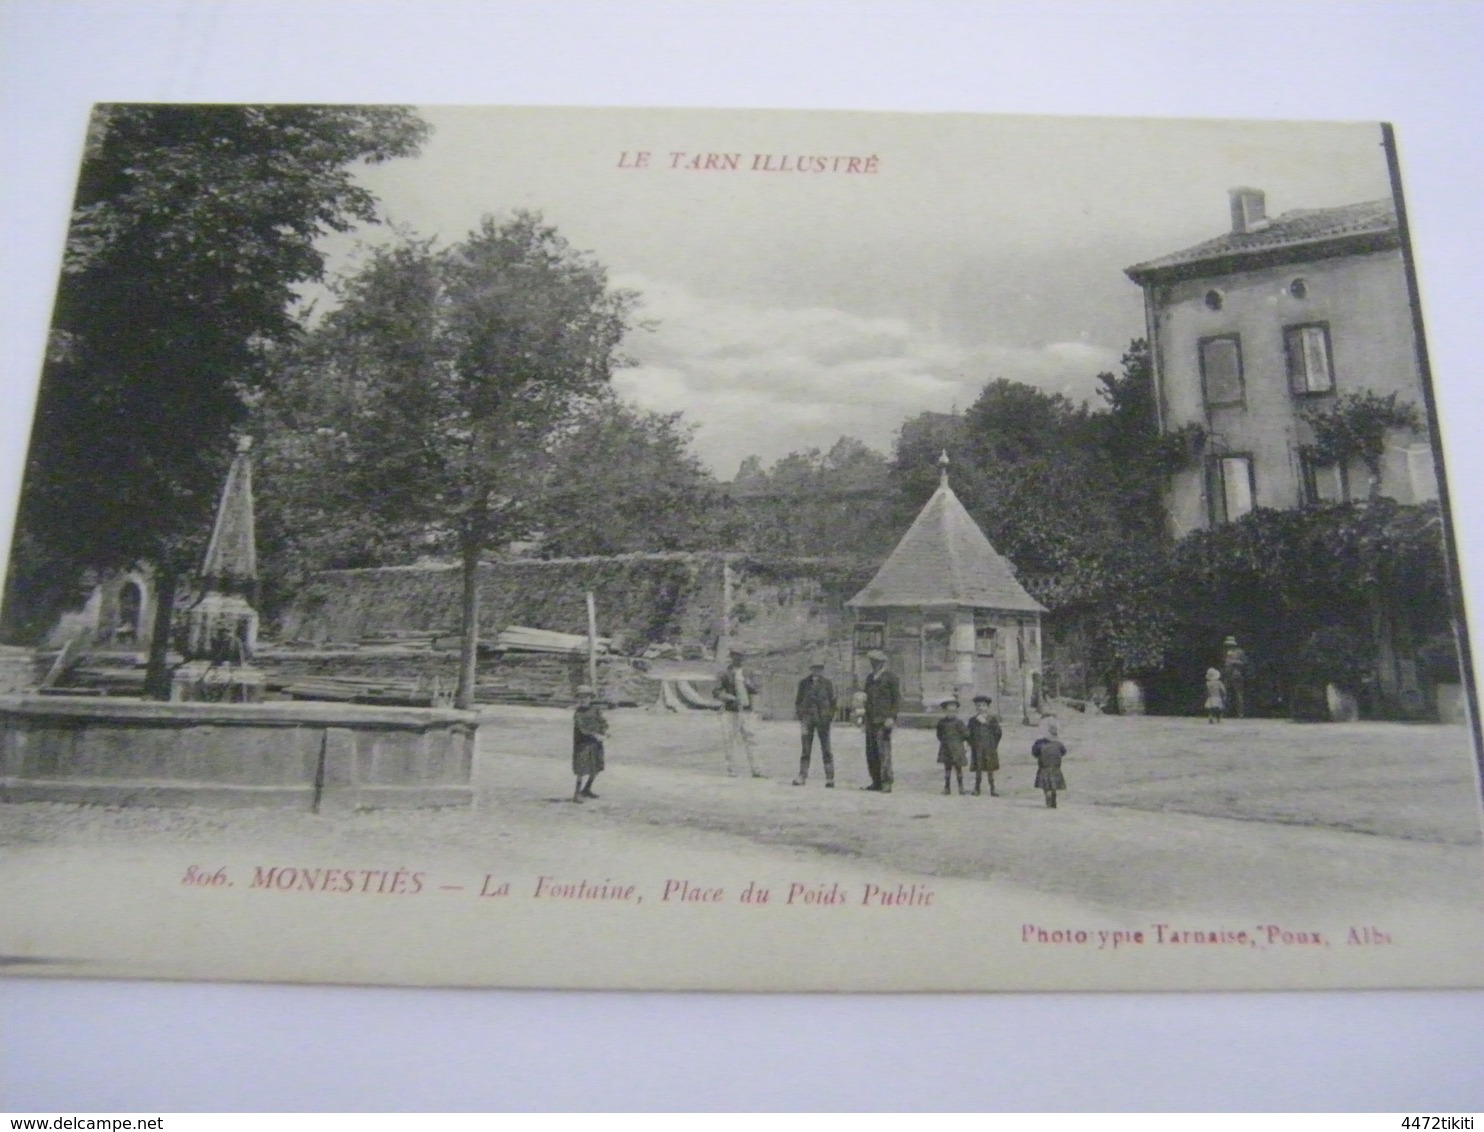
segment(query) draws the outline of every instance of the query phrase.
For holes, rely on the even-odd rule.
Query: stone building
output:
[[[945,459],[940,485],[870,582],[847,603],[854,613],[853,674],[861,679],[868,670],[866,653],[883,649],[902,683],[903,696],[911,710],[930,710],[951,695],[966,703],[976,694],[990,694],[1003,718],[1026,715],[1041,667],[1041,615],[1046,611],[1018,582],[1013,566],[995,550],[949,486]]]
[[[1143,288],[1162,432],[1198,423],[1207,434],[1200,460],[1172,475],[1165,501],[1174,536],[1239,518],[1256,507],[1290,508],[1308,503],[1363,498],[1368,489],[1364,468],[1321,466],[1310,450],[1314,440],[1301,412],[1330,405],[1340,393],[1368,391],[1422,406],[1424,395],[1397,216],[1389,198],[1331,208],[1293,210],[1269,219],[1263,191],[1241,187],[1230,191],[1231,229],[1225,235],[1125,269],[1128,276]],[[1438,496],[1432,450],[1426,436],[1399,433],[1388,438],[1380,493],[1406,504]]]

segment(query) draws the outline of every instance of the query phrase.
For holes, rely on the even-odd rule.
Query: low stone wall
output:
[[[145,806],[214,805],[267,805],[319,811],[395,807],[468,806],[473,801],[472,771],[477,715],[448,709],[389,708],[317,703],[270,703],[251,705],[143,702],[76,697],[0,696],[0,802],[42,801]]]
[[[416,651],[362,647],[344,649],[264,648],[256,656],[254,661],[268,673],[271,688],[290,687],[295,681],[341,677],[418,681],[428,688],[435,682],[451,693],[459,677],[459,654],[451,650]],[[575,704],[575,688],[587,682],[587,657],[579,654],[508,653],[493,657],[482,657],[478,664],[475,699],[478,704],[507,702],[564,706]],[[632,659],[604,655],[597,659],[599,697],[611,703],[650,704],[658,695],[657,685],[645,675],[643,664]]]

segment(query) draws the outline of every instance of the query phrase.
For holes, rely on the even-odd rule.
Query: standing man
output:
[[[1228,705],[1231,715],[1237,718],[1245,718],[1245,685],[1247,662],[1245,651],[1240,646],[1235,636],[1227,636],[1223,643],[1223,654],[1222,673],[1228,695]]]
[[[802,750],[799,773],[792,785],[801,786],[806,784],[810,766],[814,736],[818,734],[826,780],[825,788],[834,788],[834,765],[831,746],[831,726],[838,706],[834,685],[824,675],[824,663],[816,661],[810,667],[809,675],[800,681],[796,694],[795,715],[800,724]]]
[[[755,739],[748,717],[759,688],[743,669],[744,656],[740,651],[731,650],[729,667],[718,676],[715,698],[721,701],[725,758],[728,776],[735,776],[734,751],[739,744],[744,751],[752,778],[765,777],[757,767],[754,754]]]
[[[887,655],[879,650],[874,650],[867,655],[872,669],[863,682],[866,699],[864,726],[866,734],[866,757],[871,783],[862,789],[886,793],[892,793],[893,779],[891,747],[892,734],[901,703],[900,685],[897,676],[886,669]]]

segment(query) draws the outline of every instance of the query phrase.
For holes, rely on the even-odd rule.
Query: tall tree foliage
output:
[[[691,449],[692,431],[679,414],[644,411],[607,395],[585,409],[552,447],[543,479],[528,508],[539,537],[539,553],[549,557],[702,550],[714,545],[721,502],[715,481]]]
[[[1144,340],[1133,340],[1122,359],[1122,372],[1098,374],[1099,392],[1106,407],[1098,410],[1021,383],[1000,379],[987,384],[972,407],[962,414],[925,413],[903,424],[894,461],[895,476],[913,513],[937,485],[939,452],[949,453],[952,486],[991,540],[1055,612],[1079,619],[1089,633],[1093,666],[1102,681],[1112,686],[1126,673],[1160,665],[1172,626],[1161,589],[1167,545],[1160,499],[1162,482],[1149,355]]]
[[[385,541],[457,556],[463,571],[463,658],[457,703],[472,705],[478,642],[478,564],[486,550],[499,543],[540,533],[544,523],[554,523],[560,538],[572,533],[553,506],[541,511],[542,487],[556,461],[576,459],[569,447],[606,397],[613,368],[626,363],[619,346],[632,324],[638,295],[610,288],[602,265],[575,249],[536,213],[517,212],[502,221],[488,216],[464,241],[443,251],[409,238],[375,251],[361,270],[341,285],[341,306],[323,320],[295,364],[324,383],[319,392],[300,389],[302,401],[277,446],[285,465],[308,469],[311,458],[320,459],[325,491],[317,501],[312,491],[298,504],[304,512],[351,509],[373,517]],[[349,553],[352,539],[335,549]]]
[[[717,537],[719,545],[764,556],[872,559],[885,554],[892,545],[894,521],[898,511],[888,458],[853,437],[842,437],[827,451],[816,449],[790,453],[767,468],[754,456],[744,461],[726,496]]]
[[[1171,558],[1169,600],[1189,636],[1210,642],[1235,632],[1253,656],[1264,658],[1257,696],[1261,707],[1280,709],[1296,684],[1316,675],[1304,669],[1317,641],[1349,639],[1362,645],[1351,659],[1355,671],[1378,683],[1377,660],[1392,649],[1409,655],[1431,637],[1448,631],[1450,611],[1438,504],[1403,505],[1385,497],[1365,501],[1289,510],[1257,509],[1237,521],[1192,533],[1178,543]],[[1320,684],[1336,677],[1320,673]]]
[[[149,687],[160,695],[167,684],[164,662],[176,581],[194,566],[231,451],[231,431],[245,417],[245,395],[261,381],[267,348],[293,334],[296,285],[321,278],[325,261],[316,239],[376,219],[375,201],[353,176],[356,165],[414,154],[428,129],[410,110],[392,107],[115,105],[98,107],[90,127],[41,387],[18,523],[36,564],[81,580],[84,571],[148,562],[157,574],[159,613],[152,642]],[[7,599],[9,626],[41,613],[27,606],[36,579],[20,562]]]

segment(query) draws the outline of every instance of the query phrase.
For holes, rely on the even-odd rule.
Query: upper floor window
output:
[[[1333,391],[1334,383],[1328,327],[1322,323],[1287,327],[1284,332],[1285,353],[1290,389],[1296,395],[1327,393]]]
[[[1251,457],[1244,455],[1230,455],[1210,458],[1207,463],[1207,490],[1211,525],[1235,521],[1253,510],[1255,503],[1255,486]]]
[[[1244,393],[1240,341],[1236,334],[1201,339],[1199,345],[1201,371],[1205,401],[1208,408],[1243,404]]]

